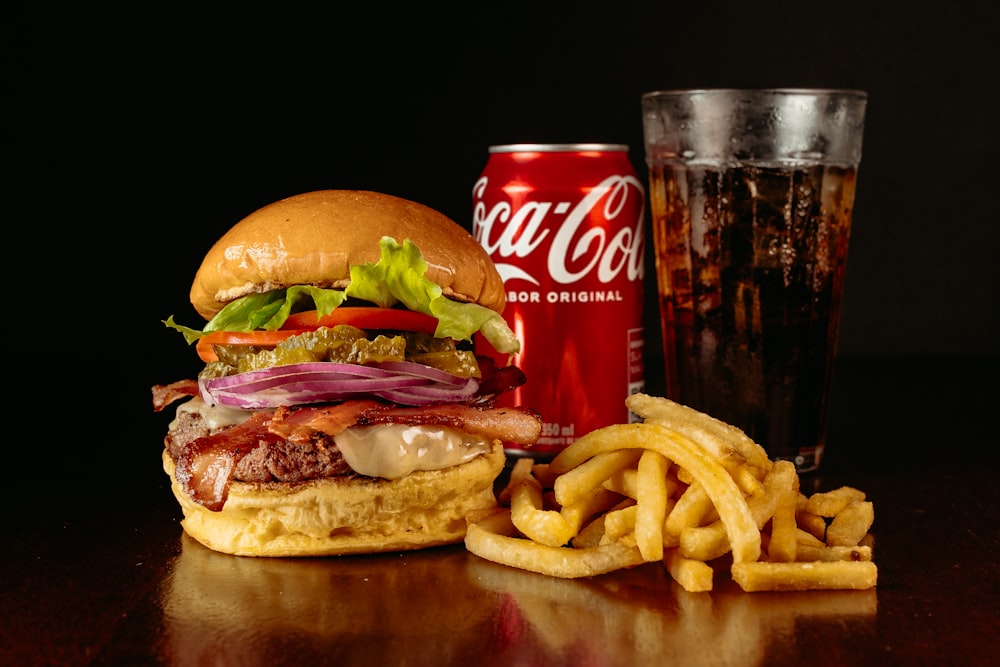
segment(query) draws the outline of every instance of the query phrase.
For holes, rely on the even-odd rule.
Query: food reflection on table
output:
[[[290,649],[302,665],[361,655],[384,658],[418,655],[425,650],[428,665],[444,646],[454,646],[465,654],[481,642],[481,629],[489,627],[489,608],[482,603],[482,591],[452,581],[461,578],[467,553],[459,548],[365,556],[288,559],[234,557],[207,549],[185,534],[180,552],[161,595],[170,661],[179,664],[216,664],[265,665],[287,663]]]
[[[720,585],[715,593],[690,593],[671,580],[663,568],[650,564],[590,579],[566,580],[517,570],[472,557],[467,570],[472,580],[497,595],[496,633],[517,639],[497,648],[513,661],[523,650],[525,656],[540,654],[563,660],[578,659],[580,664],[670,664],[677,660],[689,665],[750,665],[762,663],[771,637],[795,632],[795,625],[801,617],[824,618],[839,623],[876,615],[877,598],[874,589],[859,591],[816,591],[797,593],[763,593],[748,595],[731,582]]]
[[[876,589],[745,594],[723,575],[712,593],[689,593],[671,580],[664,568],[649,564],[583,580],[554,578],[489,562],[455,546],[405,553],[313,559],[265,559],[234,557],[213,552],[185,535],[160,599],[166,629],[163,650],[173,663],[263,665],[294,657],[298,662],[356,662],[366,660],[396,664],[437,665],[473,657],[481,664],[514,664],[523,659],[544,657],[549,664],[634,664],[683,658],[686,664],[761,665],[770,641],[793,634],[803,620],[850,628],[851,621],[872,621],[877,607]]]

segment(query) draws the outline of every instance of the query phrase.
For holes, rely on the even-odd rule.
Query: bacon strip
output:
[[[199,389],[197,380],[188,379],[182,380],[166,385],[154,385],[152,388],[152,396],[154,411],[159,412],[174,402],[181,399],[199,395]]]
[[[338,404],[312,406],[280,407],[276,409],[269,427],[271,432],[287,440],[294,442],[310,442],[309,436],[316,433],[324,433],[332,438],[357,423],[360,416],[366,412],[378,409],[384,405],[372,400],[353,400]]]
[[[221,511],[228,497],[230,483],[238,462],[258,446],[278,441],[279,437],[267,431],[272,416],[266,412],[258,412],[245,422],[192,441],[186,444],[176,463],[176,477],[188,497],[212,511]]]
[[[528,445],[537,441],[541,431],[541,419],[538,414],[528,408],[479,408],[458,404],[437,405],[428,407],[401,407],[382,404],[372,401],[349,401],[339,405],[306,406],[295,408],[280,408],[275,412],[269,428],[270,432],[292,442],[311,442],[316,434],[325,434],[332,437],[354,425],[363,426],[392,423],[447,426],[489,438]]]

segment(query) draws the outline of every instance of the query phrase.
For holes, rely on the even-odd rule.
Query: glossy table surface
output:
[[[8,514],[0,566],[0,664],[7,665],[351,665],[883,665],[996,664],[1000,651],[1000,499],[996,388],[983,386],[983,378],[997,378],[997,360],[962,361],[843,361],[838,368],[827,462],[821,473],[802,477],[807,493],[847,484],[863,489],[874,502],[878,588],[865,591],[745,593],[721,575],[713,592],[690,594],[672,583],[661,565],[653,564],[584,580],[559,580],[496,565],[467,553],[461,545],[409,553],[321,559],[245,559],[211,552],[183,535],[177,509],[159,469],[159,441],[109,443],[135,452],[118,464],[149,465],[140,475],[121,475],[108,464],[91,461],[82,480],[62,482],[59,495],[45,502],[33,496],[26,514]]]

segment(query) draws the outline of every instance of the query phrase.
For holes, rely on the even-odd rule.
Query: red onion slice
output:
[[[239,394],[251,394],[279,388],[289,392],[300,388],[307,390],[316,390],[322,387],[329,387],[336,383],[339,391],[363,392],[426,384],[425,380],[412,376],[361,377],[337,373],[325,374],[313,372],[298,374],[292,374],[254,380],[241,384],[219,387],[209,383],[210,391],[222,391]]]
[[[409,374],[443,383],[454,384],[465,384],[466,378],[454,375],[433,367],[414,362],[400,361],[395,361],[391,362],[385,362],[375,365],[379,369],[399,373]]]
[[[309,372],[314,372],[327,376],[336,373],[353,376],[366,377],[386,377],[392,374],[375,366],[365,366],[354,364],[327,362],[305,362],[296,364],[277,366],[240,373],[210,380],[214,387],[223,387],[247,384],[256,380],[267,380]]]
[[[199,380],[200,393],[206,402],[246,409],[262,409],[301,404],[341,401],[353,398],[381,398],[405,405],[463,402],[474,396],[480,386],[476,379],[455,376],[437,369],[413,362],[392,362],[371,366],[325,362],[310,362],[256,370],[225,377]]]
[[[440,385],[433,386],[425,385],[386,390],[379,393],[382,397],[404,405],[423,405],[431,403],[457,402],[470,399],[476,394],[479,385],[477,381],[472,380],[461,388],[457,388],[452,386],[444,387]]]

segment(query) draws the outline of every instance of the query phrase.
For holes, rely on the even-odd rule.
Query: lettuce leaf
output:
[[[444,297],[441,287],[424,277],[428,266],[417,246],[406,238],[401,245],[393,237],[381,237],[379,262],[350,266],[351,281],[344,291],[305,285],[245,296],[228,304],[200,331],[174,323],[172,315],[162,323],[181,332],[189,344],[213,331],[250,331],[259,329],[272,330],[279,329],[292,312],[315,309],[322,315],[329,314],[349,297],[367,301],[385,309],[401,304],[409,309],[435,317],[438,321],[435,336],[469,341],[477,331],[499,352],[509,354],[519,352],[520,344],[501,315],[490,309],[477,304],[461,303]]]

